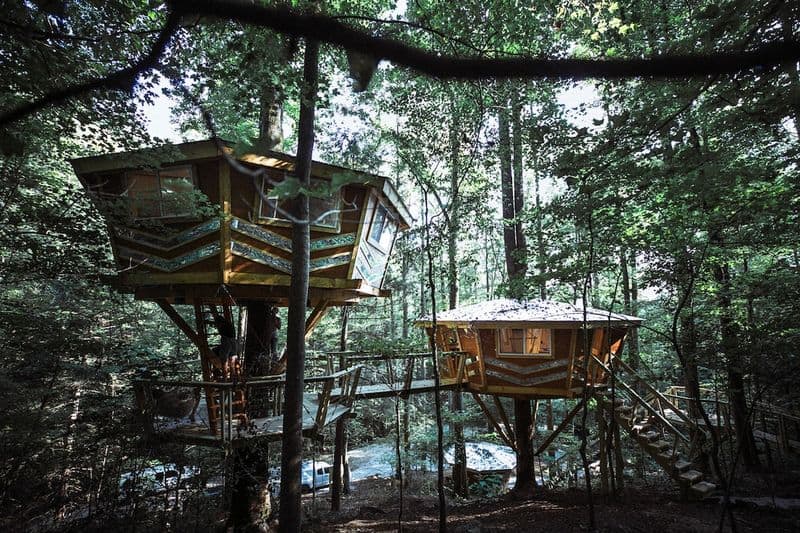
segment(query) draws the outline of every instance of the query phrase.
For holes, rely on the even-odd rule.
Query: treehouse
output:
[[[468,391],[496,396],[535,398],[570,398],[580,395],[585,385],[596,387],[605,384],[607,374],[602,365],[608,364],[612,356],[620,353],[627,332],[641,323],[639,318],[591,308],[584,309],[570,304],[539,300],[524,301],[501,299],[463,307],[437,313],[435,335],[432,320],[427,317],[416,324],[425,328],[431,340],[442,352],[454,352],[442,368],[443,383],[462,382]],[[583,371],[587,341],[591,357],[588,375]]]
[[[155,149],[82,158],[71,161],[78,178],[91,195],[106,220],[118,271],[117,286],[141,299],[190,303],[223,298],[218,288],[223,284],[232,298],[265,299],[285,306],[291,274],[292,243],[288,200],[278,194],[295,165],[294,157],[275,152],[234,154],[232,146],[216,138]],[[397,231],[408,228],[409,213],[388,178],[318,162],[312,164],[310,208],[311,229],[309,297],[312,305],[338,305],[385,294],[380,289]]]
[[[232,145],[216,138],[158,148],[75,159],[70,163],[106,221],[118,274],[111,280],[114,286],[138,299],[156,301],[196,347],[200,356],[203,382],[171,382],[141,381],[136,384],[137,403],[147,432],[171,435],[195,443],[231,443],[239,437],[279,438],[282,425],[281,380],[286,354],[277,354],[277,330],[281,327],[275,307],[288,305],[293,253],[290,202],[299,190],[298,181],[290,179],[295,169],[295,158],[278,152],[235,153]],[[314,308],[306,321],[306,337],[331,306],[352,304],[364,298],[388,295],[381,287],[397,232],[408,228],[410,216],[394,186],[385,177],[313,161],[309,197],[310,250],[309,303]],[[349,412],[359,371],[353,371],[308,381],[319,389],[308,395],[302,429],[308,436]],[[194,325],[175,309],[179,303],[194,306]],[[340,390],[336,398],[330,396],[335,381]]]

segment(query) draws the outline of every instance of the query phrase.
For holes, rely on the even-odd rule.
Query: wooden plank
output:
[[[141,272],[121,273],[121,283],[124,285],[158,285],[181,284],[218,284],[223,281],[219,272],[197,272],[175,273]]]
[[[223,218],[220,229],[220,266],[222,283],[228,283],[233,261],[231,246],[231,230],[230,226],[231,216],[231,193],[230,166],[224,159],[220,159],[219,163],[219,181],[220,205]]]

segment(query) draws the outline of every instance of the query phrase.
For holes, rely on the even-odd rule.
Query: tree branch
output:
[[[755,68],[782,64],[800,59],[800,41],[793,40],[771,43],[749,51],[718,52],[706,55],[675,55],[612,60],[566,59],[524,57],[499,59],[467,58],[443,55],[406,44],[394,39],[376,37],[361,30],[350,27],[328,16],[302,13],[287,8],[263,7],[234,0],[173,0],[169,3],[175,11],[187,15],[197,15],[229,20],[269,28],[280,33],[322,41],[350,50],[366,51],[373,56],[436,78],[463,79],[496,78],[569,78],[574,79],[651,77],[666,78],[735,73]]]
[[[158,37],[148,53],[130,66],[100,78],[96,78],[80,84],[50,92],[37,99],[13,109],[0,115],[0,128],[26,117],[44,108],[87,93],[98,90],[129,89],[135,81],[137,76],[143,72],[156,66],[179,26],[180,14],[172,12],[169,16]]]

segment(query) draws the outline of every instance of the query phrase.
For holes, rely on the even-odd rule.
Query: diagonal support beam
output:
[[[584,405],[585,399],[582,398],[566,416],[563,420],[547,438],[534,453],[535,457],[539,455],[548,448],[553,441],[567,426]]]
[[[200,336],[184,319],[168,301],[163,299],[156,300],[156,302],[159,306],[189,339],[194,345],[200,348],[201,344]]]
[[[516,442],[506,432],[506,428],[503,428],[489,410],[487,406],[477,393],[473,392],[471,394],[479,406],[493,426],[502,440],[511,448],[516,452]]]
[[[305,339],[308,339],[314,329],[325,315],[329,309],[329,300],[323,299],[316,305],[306,321],[305,326]]]

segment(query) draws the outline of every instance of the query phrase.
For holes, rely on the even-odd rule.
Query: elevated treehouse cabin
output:
[[[461,380],[468,391],[492,395],[532,398],[572,398],[580,395],[585,384],[596,387],[604,384],[608,376],[606,371],[594,361],[609,364],[611,356],[620,354],[627,331],[641,323],[640,318],[591,308],[585,310],[574,305],[552,301],[500,299],[462,307],[438,313],[435,336],[430,317],[419,321],[417,325],[425,328],[431,340],[442,352],[458,352],[458,356],[449,359],[444,371],[446,380]],[[582,371],[587,339],[591,356],[588,384]]]
[[[537,399],[560,398],[580,398],[558,426],[539,446],[534,455],[542,453],[567,426],[584,404],[583,392],[586,387],[603,415],[598,418],[598,439],[605,444],[605,432],[610,430],[606,419],[613,417],[617,424],[678,483],[685,496],[704,497],[716,488],[703,474],[702,444],[708,437],[698,437],[712,430],[689,416],[675,401],[649,383],[619,357],[628,331],[642,324],[640,318],[597,309],[585,309],[570,304],[538,300],[523,301],[503,299],[463,307],[438,313],[435,332],[431,318],[421,320],[416,323],[425,328],[431,341],[443,352],[442,385],[461,387],[471,393],[501,438],[513,449],[516,444],[508,418],[497,396]],[[489,410],[480,394],[492,395],[502,423]],[[600,471],[610,471],[604,445],[600,447]],[[614,436],[612,446],[619,446],[618,436]],[[616,467],[619,473],[623,467],[620,458]],[[610,387],[613,372],[614,388]]]
[[[235,154],[231,145],[216,138],[160,148],[74,159],[70,163],[105,219],[118,272],[112,283],[121,291],[132,293],[138,299],[157,302],[197,348],[200,355],[207,412],[199,423],[165,425],[171,432],[215,439],[232,437],[232,421],[245,418],[253,399],[247,389],[230,383],[247,379],[250,387],[258,386],[260,376],[268,389],[272,408],[261,407],[261,414],[280,415],[276,378],[262,378],[265,373],[258,360],[276,333],[275,306],[287,306],[292,265],[291,220],[286,211],[290,200],[278,193],[294,170],[295,158],[276,152]],[[397,232],[408,228],[410,216],[394,186],[385,177],[313,161],[311,172],[310,216],[311,222],[309,304],[313,310],[306,323],[307,336],[330,306],[350,305],[363,298],[387,295],[381,287]],[[240,305],[234,364],[221,366],[212,349],[217,333],[209,324],[233,331],[234,307]],[[140,384],[137,394],[143,412],[151,423],[160,409],[150,383]],[[312,431],[338,411],[319,399],[303,428]],[[194,325],[175,309],[176,303],[194,306]],[[275,437],[273,429],[281,427],[274,419],[260,429]],[[338,400],[343,409],[351,397]],[[322,388],[330,390],[332,383],[324,383]]]

